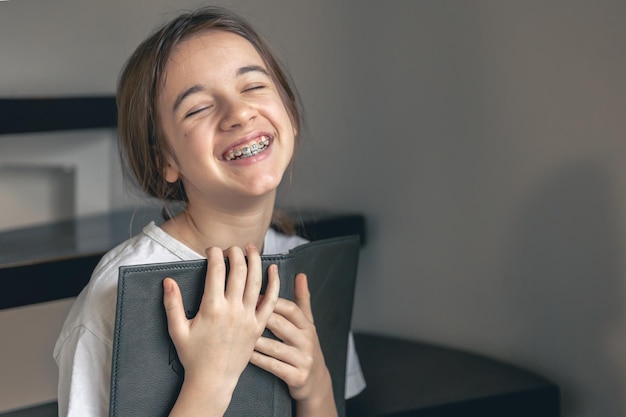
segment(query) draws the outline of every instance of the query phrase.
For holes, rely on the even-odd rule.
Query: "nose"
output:
[[[257,110],[243,99],[239,98],[229,98],[231,99],[224,100],[222,104],[223,108],[223,116],[220,123],[220,128],[223,130],[230,130],[234,128],[245,126],[249,122],[257,116]]]

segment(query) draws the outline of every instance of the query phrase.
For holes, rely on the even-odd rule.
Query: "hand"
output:
[[[261,337],[257,341],[254,352],[250,358],[252,363],[280,378],[288,384],[291,396],[297,401],[298,415],[318,415],[329,416],[336,415],[336,407],[334,401],[331,377],[325,363],[314,323],[306,274],[297,274],[295,282],[294,302],[283,299],[279,299],[272,314],[267,323],[267,328],[273,332],[280,340]]]
[[[268,275],[268,284],[265,296],[259,299],[262,282],[261,260],[257,249],[252,245],[248,245],[245,250],[248,257],[247,266],[242,249],[236,247],[232,247],[223,252],[220,248],[210,248],[206,250],[208,265],[204,291],[199,311],[193,319],[188,320],[185,315],[180,289],[175,281],[169,277],[164,282],[164,304],[167,316],[169,333],[176,348],[180,360],[185,370],[185,384],[208,391],[221,385],[221,391],[228,387],[225,393],[228,403],[241,374],[248,363],[256,342],[264,330],[278,299],[279,285],[278,271],[275,264],[270,267]],[[230,270],[227,283],[225,278],[226,272],[224,256],[228,257],[230,264]],[[223,393],[214,390],[214,394]]]

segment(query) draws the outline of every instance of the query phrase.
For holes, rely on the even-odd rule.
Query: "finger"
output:
[[[302,342],[302,332],[301,328],[281,314],[276,313],[276,307],[275,312],[271,315],[266,324],[266,328],[272,332],[277,338],[290,345],[295,345]],[[305,323],[307,320],[302,313],[301,316],[301,324]],[[279,299],[277,305],[286,300]],[[294,304],[293,304],[294,308],[299,308]]]
[[[266,337],[259,337],[256,342],[254,350],[261,353],[266,356],[276,359],[295,367],[301,362],[301,353],[294,347],[277,340]]]
[[[279,299],[278,297],[280,288],[280,279],[277,265],[273,264],[268,267],[268,282],[265,293],[257,304],[257,319],[264,324],[267,323],[275,308]]]
[[[281,316],[287,321],[293,324],[298,329],[305,329],[312,325],[312,322],[304,311],[294,302],[281,298],[279,298],[274,309],[274,313]],[[272,317],[268,323],[268,326],[280,326],[280,323],[276,317]],[[277,323],[269,323],[275,321]]]
[[[188,327],[188,321],[185,314],[182,297],[178,284],[171,278],[165,278],[163,282],[164,294],[163,302],[167,318],[168,329],[169,333],[173,340],[177,340],[184,334]]]
[[[262,284],[262,263],[260,255],[255,245],[251,244],[246,245],[247,265],[247,276],[243,298],[244,304],[251,307],[255,308],[259,297]]]
[[[288,384],[294,379],[298,373],[298,369],[290,364],[287,363],[266,355],[254,350],[250,358],[250,363],[270,373],[284,381]]]
[[[247,267],[245,258],[242,249],[236,246],[234,246],[227,249],[225,253],[229,261],[229,271],[226,286],[225,297],[232,301],[242,301],[243,294],[247,277]]]
[[[223,252],[220,248],[212,247],[206,250],[207,260],[207,271],[205,279],[205,285],[201,307],[206,304],[209,304],[217,300],[221,300],[224,296],[226,277],[226,269]]]
[[[294,301],[299,306],[310,321],[314,323],[314,320],[311,305],[310,292],[308,286],[308,279],[305,273],[299,273],[295,278]]]

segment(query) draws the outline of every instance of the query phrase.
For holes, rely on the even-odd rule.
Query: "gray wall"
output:
[[[562,388],[564,417],[618,416],[626,414],[626,314],[625,260],[626,246],[626,35],[626,3],[619,1],[409,1],[290,2],[286,0],[252,1],[226,2],[249,16],[270,39],[291,70],[306,104],[308,124],[293,180],[283,188],[285,204],[364,212],[369,220],[369,242],[362,255],[354,318],[355,328],[425,340],[482,353],[537,371],[557,382]],[[112,93],[120,64],[137,42],[162,19],[160,13],[200,2],[131,0],[102,2],[14,0],[0,5],[0,95]],[[21,324],[0,313],[0,333],[16,333]],[[69,304],[51,306],[60,315]],[[0,397],[0,409],[15,405]],[[39,401],[51,395],[42,387]]]

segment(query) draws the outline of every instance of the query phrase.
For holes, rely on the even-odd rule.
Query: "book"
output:
[[[208,261],[204,260],[185,261],[120,267],[119,275],[111,375],[110,417],[150,417],[167,416],[176,401],[183,381],[184,371],[168,333],[167,319],[163,305],[163,279],[170,277],[176,280],[180,288],[187,317],[192,318],[197,313],[203,292]],[[354,235],[310,242],[299,246],[284,254],[262,256],[263,270],[263,292],[267,282],[267,269],[270,264],[277,264],[281,281],[279,297],[293,300],[295,275],[302,272],[307,274],[314,320],[323,354],[332,379],[334,396],[340,417],[345,417],[345,381],[348,337],[350,329],[359,252],[359,237]],[[279,378],[249,363],[240,377],[225,417],[292,417],[293,406],[287,385]],[[274,337],[266,328],[264,335]]]

